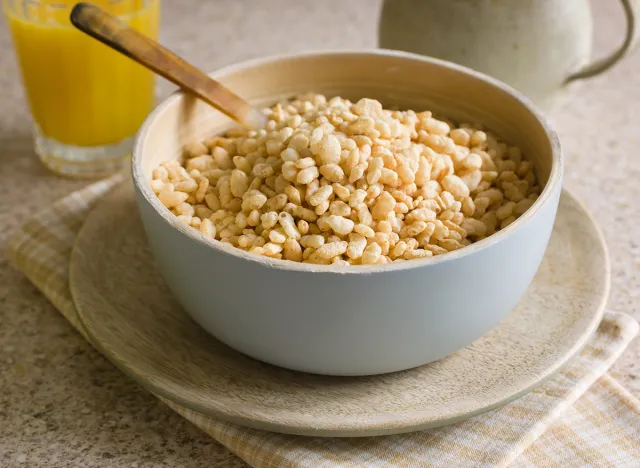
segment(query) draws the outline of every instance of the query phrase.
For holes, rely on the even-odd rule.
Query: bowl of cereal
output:
[[[371,375],[403,370],[438,360],[471,343],[499,323],[516,304],[537,272],[550,236],[561,191],[562,159],[558,138],[528,100],[501,82],[452,63],[400,52],[375,50],[308,53],[255,60],[222,69],[211,76],[264,110],[269,120],[266,128],[252,131],[233,125],[226,116],[182,92],[174,93],[157,107],[142,126],[136,140],[132,165],[139,210],[155,260],[170,289],[193,319],[217,339],[252,358],[290,369],[328,375]]]

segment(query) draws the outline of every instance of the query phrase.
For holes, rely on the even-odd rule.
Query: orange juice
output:
[[[5,0],[5,9],[12,34],[33,118],[42,136],[64,144],[85,147],[91,147],[115,144],[133,135],[154,105],[154,75],[141,66],[74,28],[69,22],[69,14],[75,0],[44,0],[25,2],[14,0]],[[141,32],[153,38],[157,37],[160,0],[93,0],[100,6]]]

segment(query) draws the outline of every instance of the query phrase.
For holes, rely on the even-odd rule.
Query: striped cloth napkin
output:
[[[166,404],[251,465],[262,468],[283,467],[486,467],[508,466],[523,467],[640,467],[640,403],[606,372],[638,332],[638,323],[626,314],[607,312],[597,332],[581,353],[556,376],[533,392],[502,408],[450,426],[402,435],[346,439],[291,436],[244,428],[213,419],[165,400]],[[11,239],[9,250],[15,264],[43,292],[78,331],[86,337],[71,298],[68,285],[68,267],[74,239],[89,211],[114,185],[126,178],[121,175],[91,185],[57,202],[34,217]]]

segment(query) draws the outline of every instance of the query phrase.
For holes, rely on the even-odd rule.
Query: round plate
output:
[[[268,365],[238,353],[207,334],[180,308],[155,267],[138,217],[132,190],[126,183],[110,193],[88,217],[76,241],[71,262],[71,291],[80,317],[95,346],[115,364],[149,390],[176,403],[212,417],[255,428],[286,433],[319,436],[368,436],[414,431],[455,422],[503,405],[526,393],[552,375],[583,346],[600,321],[609,286],[608,258],[601,234],[584,208],[566,192],[562,195],[553,234],[541,268],[521,302],[500,325],[469,346],[440,361],[407,371],[371,377],[328,377],[295,372]]]

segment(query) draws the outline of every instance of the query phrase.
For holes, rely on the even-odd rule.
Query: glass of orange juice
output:
[[[126,165],[131,152],[133,136],[154,105],[154,74],[140,65],[75,29],[69,21],[69,14],[76,0],[3,0],[5,14],[11,31],[34,124],[35,150],[46,167],[62,175],[81,177],[100,177],[116,171]],[[157,40],[160,0],[91,0],[142,33]]]

